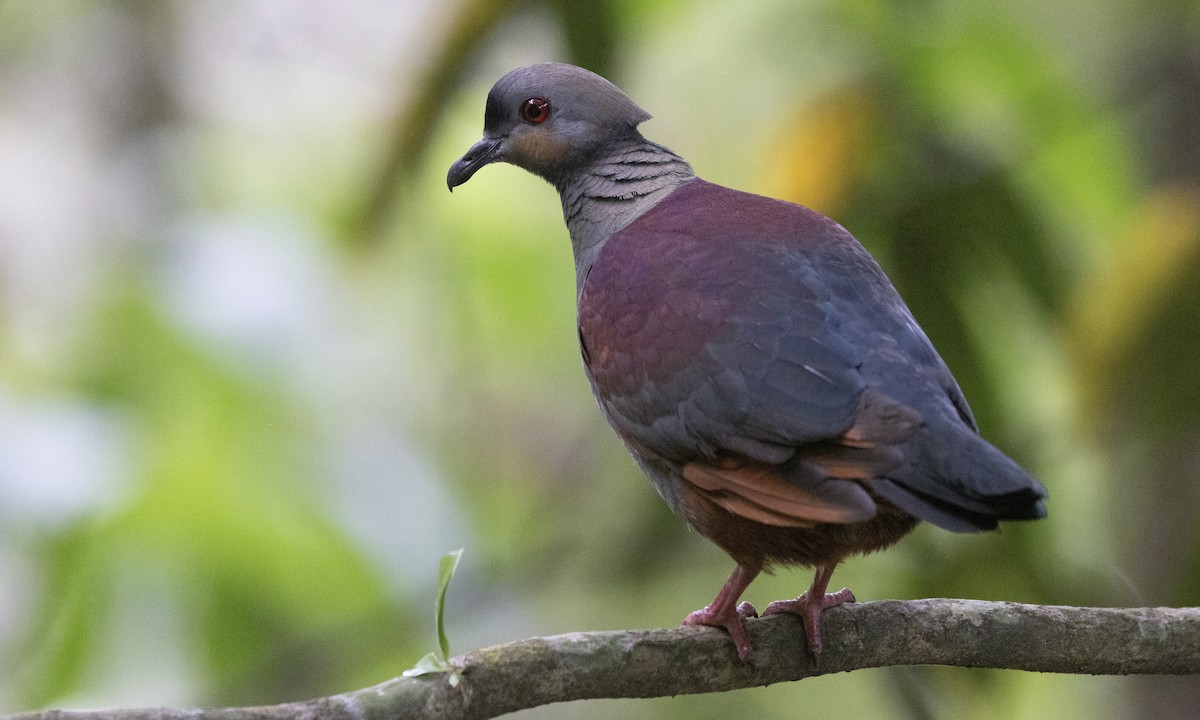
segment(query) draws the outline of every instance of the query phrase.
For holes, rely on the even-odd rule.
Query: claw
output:
[[[826,594],[825,591],[834,568],[834,564],[819,568],[810,588],[795,599],[771,602],[762,613],[763,617],[781,613],[787,613],[797,615],[803,620],[809,652],[815,657],[820,656],[823,648],[820,627],[820,615],[824,609],[856,601],[854,594],[849,588],[844,588],[837,592]],[[812,602],[809,598],[819,598],[820,602]]]
[[[731,612],[716,610],[711,605],[703,609],[696,611],[688,615],[683,621],[683,625],[698,625],[724,628],[731,636],[741,662],[748,664],[752,662],[754,653],[743,620],[743,616],[737,609]]]
[[[735,606],[741,594],[759,572],[758,568],[750,568],[738,565],[711,604],[702,609],[689,614],[683,621],[683,625],[698,625],[724,628],[732,638],[740,660],[746,665],[753,661],[753,649],[743,622],[745,618],[757,617],[757,611],[748,601]]]

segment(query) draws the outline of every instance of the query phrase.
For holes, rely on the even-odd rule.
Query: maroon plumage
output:
[[[671,508],[728,553],[738,565],[713,603],[684,622],[727,627],[743,660],[753,657],[742,620],[753,608],[737,606],[738,597],[760,571],[774,564],[816,567],[814,583],[799,599],[770,604],[766,612],[795,612],[804,618],[811,652],[820,653],[820,610],[853,599],[849,590],[825,594],[834,567],[845,557],[890,546],[923,519],[955,531],[992,530],[999,520],[1042,518],[1044,489],[1014,462],[983,440],[952,376],[873,258],[842,226],[807,208],[720,187],[696,178],[678,155],[642,139],[635,126],[647,116],[604,80],[571,66],[549,65],[516,70],[498,82],[489,98],[486,137],[450,170],[449,185],[461,184],[486,162],[503,159],[543,175],[559,188],[577,259],[579,336],[587,375],[605,416]],[[532,97],[561,114],[560,125],[520,120],[518,108]]]

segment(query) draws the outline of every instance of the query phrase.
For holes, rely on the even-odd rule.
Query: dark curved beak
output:
[[[450,167],[447,177],[448,188],[452,192],[454,188],[466,182],[483,166],[502,159],[501,147],[504,137],[495,138],[485,137],[474,145],[458,160]]]

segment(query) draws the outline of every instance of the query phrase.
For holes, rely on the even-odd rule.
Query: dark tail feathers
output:
[[[871,485],[874,491],[909,514],[951,531],[971,532],[995,529],[1001,520],[1031,520],[1045,517],[1045,488],[1016,463],[967,427],[953,426],[932,430],[927,426],[902,448],[907,462]]]

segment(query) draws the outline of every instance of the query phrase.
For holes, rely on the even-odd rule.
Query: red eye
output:
[[[520,111],[522,119],[531,124],[539,124],[546,120],[549,116],[551,111],[550,103],[544,99],[535,97],[527,99],[522,105]]]

